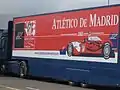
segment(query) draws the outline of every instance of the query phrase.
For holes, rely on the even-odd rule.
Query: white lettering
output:
[[[70,18],[72,19],[68,18],[58,19],[54,18],[53,21],[52,29],[55,30],[62,29],[66,29],[67,30],[69,28],[76,28],[80,27],[81,28],[90,26],[88,27],[94,27],[107,26],[111,26],[118,25],[119,21],[119,16],[115,14],[109,15],[98,16],[97,14],[90,14],[89,17],[89,21],[88,18],[83,18],[81,17],[77,19],[78,18]]]
[[[90,14],[90,20],[89,25],[90,27],[94,26],[92,27],[101,26],[106,26],[117,25],[119,21],[119,16],[117,15],[110,15],[102,16],[98,16],[95,14],[91,15],[93,14]]]
[[[74,18],[76,19],[67,19],[63,18],[62,20],[58,20],[54,19],[53,22],[52,29],[55,29],[53,30],[58,29],[62,29],[73,28],[77,28],[78,26],[78,19]]]

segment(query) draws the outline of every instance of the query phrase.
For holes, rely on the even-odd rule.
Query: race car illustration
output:
[[[99,56],[100,55],[104,57],[104,59],[109,59],[111,55],[114,55],[114,50],[112,49],[113,45],[111,41],[107,39],[103,40],[98,36],[90,36],[86,38],[84,38],[84,40],[80,42],[81,41],[74,41],[69,43],[67,47],[67,55],[70,56],[97,56],[98,55]]]

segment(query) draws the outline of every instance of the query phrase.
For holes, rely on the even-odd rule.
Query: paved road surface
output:
[[[19,78],[15,77],[6,77],[0,76],[0,90],[102,90],[104,89],[96,88],[98,89],[88,88],[83,88],[75,86],[65,85],[67,84],[62,84],[54,82],[40,81],[38,80],[24,79]]]

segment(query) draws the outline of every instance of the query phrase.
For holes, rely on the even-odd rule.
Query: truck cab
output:
[[[8,46],[7,48],[8,42],[8,34],[7,30],[3,29],[0,29],[0,67],[2,67],[1,70],[1,72],[4,67],[4,64],[8,57],[7,56],[7,50]]]
[[[7,55],[6,57],[7,51],[6,53],[7,49],[8,36],[7,30],[3,30],[0,38],[0,59],[6,59]]]
[[[6,29],[0,29],[0,73],[5,73],[5,72],[7,68],[6,68],[9,62],[10,60],[11,62],[12,48],[12,35],[13,25],[13,21],[9,21],[8,24],[8,28]]]

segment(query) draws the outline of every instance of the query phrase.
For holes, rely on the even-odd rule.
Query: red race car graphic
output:
[[[104,56],[105,59],[109,59],[110,55],[113,54],[112,46],[112,42],[108,39],[106,39],[102,40],[99,36],[89,36],[86,38],[84,38],[84,40],[80,42],[76,41],[70,42],[67,47],[67,52],[68,56],[75,56],[73,55],[78,56],[82,56],[86,55],[87,56],[96,55],[100,55]]]

